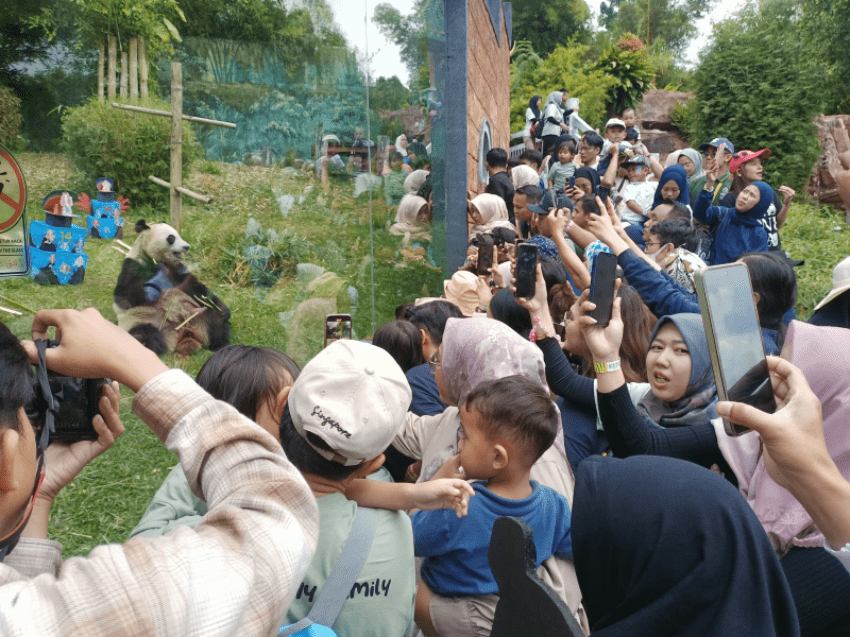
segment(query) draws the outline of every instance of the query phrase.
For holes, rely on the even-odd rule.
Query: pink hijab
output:
[[[811,388],[821,401],[825,439],[831,456],[845,479],[850,480],[850,439],[847,424],[850,404],[850,330],[840,328],[815,326],[794,320],[790,325],[785,340],[785,348],[790,348],[790,361],[803,372]],[[824,545],[824,537],[803,507],[790,493],[770,478],[765,467],[758,434],[753,432],[737,437],[726,436],[722,423],[718,420],[713,422],[721,451],[738,478],[739,487],[764,527],[776,549],[783,555],[790,546],[815,547]]]

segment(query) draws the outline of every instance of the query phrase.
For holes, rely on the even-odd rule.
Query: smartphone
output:
[[[597,307],[588,314],[594,318],[599,326],[608,326],[612,313],[617,263],[617,257],[611,253],[601,252],[595,256],[591,276],[590,299]]]
[[[550,205],[550,209],[553,208],[557,209],[558,205],[558,199],[557,190],[554,186],[549,189]]]
[[[597,186],[597,193],[601,200],[603,204],[606,204],[609,197],[610,191],[610,187],[601,186]]]
[[[706,268],[696,273],[695,280],[719,399],[746,403],[768,413],[774,413],[776,406],[766,360],[761,330],[747,266],[743,263],[732,263]],[[729,436],[736,436],[746,433],[749,429],[724,420],[724,429]]]
[[[490,270],[493,264],[493,255],[494,239],[492,235],[488,234],[482,234],[478,235],[479,241],[477,263],[477,275],[484,275],[490,274]]]
[[[352,339],[352,317],[348,314],[331,314],[326,316],[325,323],[325,334],[324,345],[326,348],[329,343],[337,340],[348,339]]]
[[[538,250],[537,245],[528,243],[517,244],[516,265],[515,271],[516,287],[515,297],[524,298],[531,298],[534,296],[536,283],[536,273],[538,258]]]
[[[570,177],[569,184],[569,188],[572,189],[575,187],[575,175],[573,175]]]

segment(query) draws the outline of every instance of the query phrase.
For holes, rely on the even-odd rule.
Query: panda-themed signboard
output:
[[[72,224],[72,220],[80,216],[73,213],[73,207],[77,194],[67,190],[50,192],[44,199],[42,207],[46,214],[45,222],[34,220],[30,222],[29,237],[31,256],[31,266],[30,275],[38,283],[44,285],[81,284],[84,279],[88,259],[85,253],[86,229]]]
[[[25,216],[26,197],[27,191],[23,174],[16,160],[6,148],[0,145],[0,276],[19,276],[27,274],[29,267],[28,243],[26,234],[27,228]]]

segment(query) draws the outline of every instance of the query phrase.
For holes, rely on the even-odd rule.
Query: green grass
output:
[[[302,365],[323,346],[323,324],[320,318],[309,321],[295,338],[280,321],[280,313],[293,311],[301,301],[324,297],[339,312],[355,311],[355,329],[358,337],[367,337],[382,323],[393,319],[394,307],[419,295],[440,295],[442,272],[398,252],[400,238],[386,232],[394,217],[379,192],[372,201],[376,294],[375,323],[372,322],[369,256],[369,198],[352,199],[350,183],[341,184],[326,193],[317,187],[284,218],[276,200],[281,194],[301,195],[314,181],[273,168],[241,167],[211,162],[197,162],[196,173],[186,180],[188,188],[215,197],[208,207],[184,199],[183,238],[191,244],[190,265],[232,310],[231,342],[273,347],[289,353]],[[132,393],[122,389],[121,416],[127,430],[111,450],[90,464],[58,497],[51,512],[50,535],[63,543],[65,556],[86,554],[97,544],[124,541],[176,459],[131,412]],[[123,260],[112,241],[88,239],[85,247],[90,259],[83,285],[41,287],[28,278],[0,279],[0,305],[14,308],[16,303],[32,309],[94,307],[113,321],[112,294]],[[29,189],[28,218],[44,219],[39,205],[46,192],[75,183],[76,178],[61,155],[23,153],[18,156]],[[282,275],[269,278],[270,287],[255,287],[243,250],[252,243],[244,238],[248,218],[254,217],[265,231],[262,243],[274,250],[273,264]],[[315,290],[295,280],[296,262],[315,263],[334,273],[330,280]],[[169,211],[134,207],[126,217],[126,243],[133,243],[132,225],[141,217],[149,222],[168,221]],[[165,356],[166,363],[195,375],[211,353],[203,351],[191,357]],[[21,318],[2,313],[1,319],[21,338],[29,338],[32,315],[26,312]],[[357,289],[359,306],[352,309],[348,286]],[[270,230],[276,230],[278,241],[269,240]]]
[[[359,337],[369,336],[375,327],[392,318],[394,306],[422,295],[439,295],[443,274],[398,252],[399,239],[385,231],[393,218],[380,197],[373,199],[372,212],[375,241],[376,321],[372,323],[369,257],[369,201],[354,201],[347,185],[325,194],[316,189],[284,219],[275,198],[285,193],[301,195],[309,182],[303,177],[268,168],[236,166],[200,161],[186,186],[215,198],[209,207],[185,200],[183,236],[192,245],[191,260],[201,279],[211,286],[233,311],[231,342],[270,346],[290,353],[302,364],[322,346],[322,321],[315,321],[295,340],[280,321],[280,313],[292,311],[300,302],[323,294],[333,299],[339,312],[351,309],[346,286],[356,287],[360,299],[354,326]],[[97,544],[125,541],[176,458],[164,448],[146,426],[131,413],[132,393],[123,389],[120,412],[127,430],[111,450],[90,464],[57,499],[51,513],[50,536],[63,543],[65,556],[86,554]],[[781,232],[783,245],[793,256],[807,261],[798,271],[798,315],[806,319],[814,306],[831,288],[831,269],[850,252],[850,233],[841,212],[795,203]],[[112,293],[123,259],[108,240],[87,240],[89,264],[83,285],[42,287],[25,278],[0,280],[0,305],[22,304],[33,309],[50,307],[82,309],[91,305],[113,321]],[[30,191],[29,219],[41,219],[40,202],[45,193],[75,182],[71,169],[60,155],[22,153],[19,157]],[[266,232],[262,241],[274,251],[274,266],[283,273],[270,287],[254,287],[244,253],[247,218],[254,217]],[[295,262],[318,263],[339,277],[310,292],[294,276]],[[205,351],[188,358],[165,356],[167,364],[195,375],[210,354]],[[127,216],[128,231],[136,220],[168,221],[168,211],[137,208]],[[30,336],[31,316],[14,317],[1,313],[0,318],[21,338]],[[278,232],[278,242],[269,240],[269,229]],[[124,241],[133,243],[131,230]]]

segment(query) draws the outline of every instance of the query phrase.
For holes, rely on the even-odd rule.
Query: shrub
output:
[[[606,101],[608,112],[611,116],[620,114],[625,108],[637,108],[645,91],[649,89],[654,77],[655,73],[641,40],[632,34],[627,34],[614,45],[604,52],[596,67],[617,82],[609,89]]]
[[[814,70],[814,60],[807,54],[799,26],[799,17],[793,8],[780,1],[773,0],[756,7],[749,7],[734,17],[716,26],[714,43],[705,54],[695,74],[696,111],[695,144],[720,136],[729,138],[737,149],[771,148],[773,157],[765,163],[765,180],[776,188],[783,183],[800,190],[807,181],[820,151],[813,118],[818,112],[821,97],[817,86],[823,80]]]
[[[20,100],[9,87],[0,87],[0,143],[11,146],[16,144],[18,140],[21,121],[20,106]]]
[[[114,179],[116,191],[129,198],[132,205],[168,206],[169,190],[151,182],[147,176],[153,175],[168,181],[170,173],[170,153],[171,119],[166,117],[124,111],[93,99],[86,104],[68,110],[63,118],[61,148],[74,166],[82,175],[83,183],[93,185],[95,179],[104,176]],[[189,125],[184,121],[182,158],[184,183],[192,162],[202,154]],[[140,100],[141,106],[162,110],[170,110],[170,105],[158,99]]]

